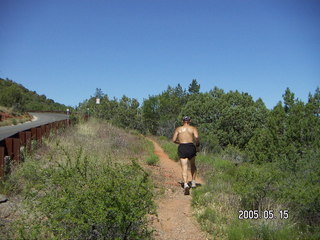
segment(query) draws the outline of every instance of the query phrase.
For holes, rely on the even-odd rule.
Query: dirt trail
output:
[[[179,163],[175,162],[169,158],[158,144],[153,139],[147,138],[154,143],[155,150],[155,154],[159,156],[159,166],[155,167],[150,167],[151,169],[154,181],[157,187],[165,190],[164,194],[162,194],[160,198],[155,201],[158,207],[158,217],[152,218],[152,227],[157,230],[154,234],[154,239],[169,240],[206,240],[207,238],[205,233],[201,231],[199,226],[192,214],[191,203],[191,196],[186,196],[183,194],[183,190],[179,183],[181,180],[181,169]],[[202,179],[198,177],[196,183],[203,183]],[[191,181],[191,174],[189,170],[188,177]]]

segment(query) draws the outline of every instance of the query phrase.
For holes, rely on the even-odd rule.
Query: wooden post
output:
[[[33,140],[37,140],[37,129],[35,128],[31,128],[31,139]]]
[[[13,138],[13,159],[15,163],[19,163],[20,161],[20,139],[18,138]]]
[[[26,132],[19,132],[19,136],[20,142],[21,145],[26,146]]]
[[[41,128],[41,132],[43,137],[46,137],[46,130],[45,125],[41,125],[40,128]]]
[[[8,156],[10,156],[11,160],[13,157],[13,138],[6,138],[5,141],[6,151],[5,155]]]
[[[49,124],[47,124],[45,125],[46,129],[46,137],[49,137],[50,135],[50,129],[51,129]]]
[[[57,123],[55,121],[53,124],[53,131],[55,135],[57,132]]]
[[[31,143],[32,139],[31,135],[31,131],[27,131],[25,132],[26,138],[26,145],[27,151],[30,151],[31,149]]]
[[[47,131],[47,137],[49,137],[51,133],[51,129],[52,127],[51,123],[50,123],[46,125]]]
[[[4,164],[5,166],[4,159],[4,154],[5,148],[2,146],[0,146],[0,178],[3,178],[4,176]]]
[[[43,144],[42,143],[42,131],[41,127],[37,127],[36,130],[36,139],[39,145]]]

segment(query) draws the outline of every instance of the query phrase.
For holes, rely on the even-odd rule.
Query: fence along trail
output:
[[[51,132],[56,132],[58,128],[66,127],[70,125],[70,120],[68,119],[68,115],[64,114],[54,113],[31,113],[31,115],[36,116],[37,120],[16,126],[12,126],[0,127],[0,180],[5,176],[6,172],[5,173],[6,166],[10,165],[9,162],[13,161],[14,165],[21,161],[21,151],[26,148],[27,150],[31,150],[31,144],[32,140],[37,141],[38,144],[41,144],[43,137],[49,136]]]

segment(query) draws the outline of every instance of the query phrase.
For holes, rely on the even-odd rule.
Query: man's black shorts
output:
[[[196,148],[194,144],[192,143],[182,143],[184,144],[179,144],[178,150],[178,154],[180,158],[186,158],[190,159],[194,157],[195,155],[196,157]]]

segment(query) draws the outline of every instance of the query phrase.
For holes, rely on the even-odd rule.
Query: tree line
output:
[[[202,150],[212,152],[219,152],[231,146],[245,152],[248,159],[253,162],[269,162],[279,160],[284,154],[290,158],[291,154],[302,156],[312,149],[320,147],[320,91],[318,87],[313,95],[310,92],[307,104],[296,98],[289,88],[286,89],[282,100],[271,110],[267,109],[261,97],[255,101],[249,94],[237,91],[226,92],[222,89],[215,87],[208,92],[200,92],[200,84],[194,78],[186,91],[179,83],[176,87],[169,86],[161,94],[148,96],[141,105],[137,99],[124,96],[119,99],[111,99],[97,87],[95,95],[79,104],[78,110],[89,115],[111,121],[115,125],[125,128],[135,129],[143,133],[171,137],[175,128],[181,124],[181,120],[184,115],[191,116],[193,125],[197,126],[202,138]],[[96,104],[96,98],[100,99],[101,104]]]

